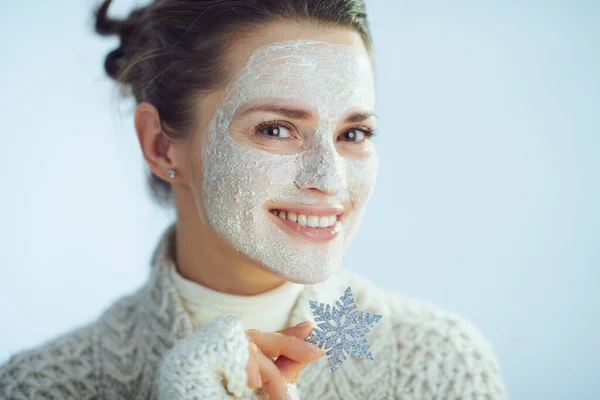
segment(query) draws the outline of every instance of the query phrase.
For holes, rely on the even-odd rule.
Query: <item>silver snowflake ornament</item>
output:
[[[350,287],[349,286],[334,307],[313,301],[309,301],[317,325],[305,340],[326,350],[332,373],[338,369],[342,362],[346,360],[348,354],[361,358],[374,359],[368,340],[365,336],[382,317],[381,315],[359,312],[355,303]]]

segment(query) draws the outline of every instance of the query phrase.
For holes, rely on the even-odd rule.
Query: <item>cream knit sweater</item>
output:
[[[247,348],[241,324],[233,318],[221,318],[195,330],[174,286],[169,271],[173,266],[172,255],[174,232],[172,227],[164,235],[153,257],[151,279],[139,291],[116,302],[96,322],[68,333],[38,348],[15,355],[0,370],[0,399],[232,399],[257,398],[245,385],[246,374],[244,370]],[[335,373],[331,374],[326,357],[306,367],[296,385],[302,400],[365,400],[414,399],[464,400],[471,399],[505,399],[506,395],[497,364],[489,347],[475,328],[456,315],[445,312],[434,306],[382,291],[367,280],[344,271],[339,271],[325,282],[304,287],[289,319],[289,326],[312,318],[308,300],[333,304],[349,285],[360,310],[385,316],[368,335],[375,361],[349,357]]]
[[[202,326],[222,315],[232,315],[242,322],[246,329],[258,329],[265,332],[273,332],[287,327],[289,316],[293,309],[301,292],[305,285],[290,282],[286,282],[278,287],[258,295],[248,296],[229,294],[218,292],[183,277],[174,266],[170,270],[173,283],[182,300],[184,307],[190,316],[194,327]]]

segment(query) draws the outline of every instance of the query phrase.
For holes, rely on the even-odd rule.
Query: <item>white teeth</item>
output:
[[[318,226],[322,228],[325,228],[330,226],[330,218],[327,216],[323,216],[319,218],[318,222]]]
[[[302,226],[307,226],[313,228],[326,228],[334,226],[337,222],[337,215],[325,216],[313,216],[302,214],[297,214],[293,212],[288,212],[280,210],[272,210],[271,212],[275,215],[284,220],[288,220],[297,223]]]
[[[315,216],[308,216],[307,221],[307,226],[312,227],[310,228],[315,228],[319,226],[319,217]]]
[[[299,225],[306,226],[307,224],[307,219],[306,215],[300,214],[297,218],[297,222]]]

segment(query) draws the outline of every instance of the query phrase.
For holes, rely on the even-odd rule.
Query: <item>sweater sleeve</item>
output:
[[[218,318],[199,328],[190,336],[179,341],[164,357],[159,367],[157,379],[158,398],[163,400],[224,399],[253,399],[253,390],[247,387],[247,380],[246,367],[249,357],[249,344],[241,323],[232,316]]]
[[[0,399],[10,399],[21,400],[42,398],[47,399],[92,399],[97,398],[96,382],[97,378],[93,363],[91,336],[94,327],[87,327],[62,336],[38,348],[26,351],[13,356],[4,365],[0,366]]]

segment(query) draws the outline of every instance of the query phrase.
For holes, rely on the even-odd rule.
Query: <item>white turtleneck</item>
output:
[[[188,312],[195,327],[201,326],[221,315],[232,315],[243,322],[245,329],[257,329],[267,332],[277,331],[287,326],[290,313],[295,304],[304,285],[288,282],[274,289],[259,295],[251,296],[232,295],[213,290],[185,278],[173,266],[170,271],[175,286]]]

